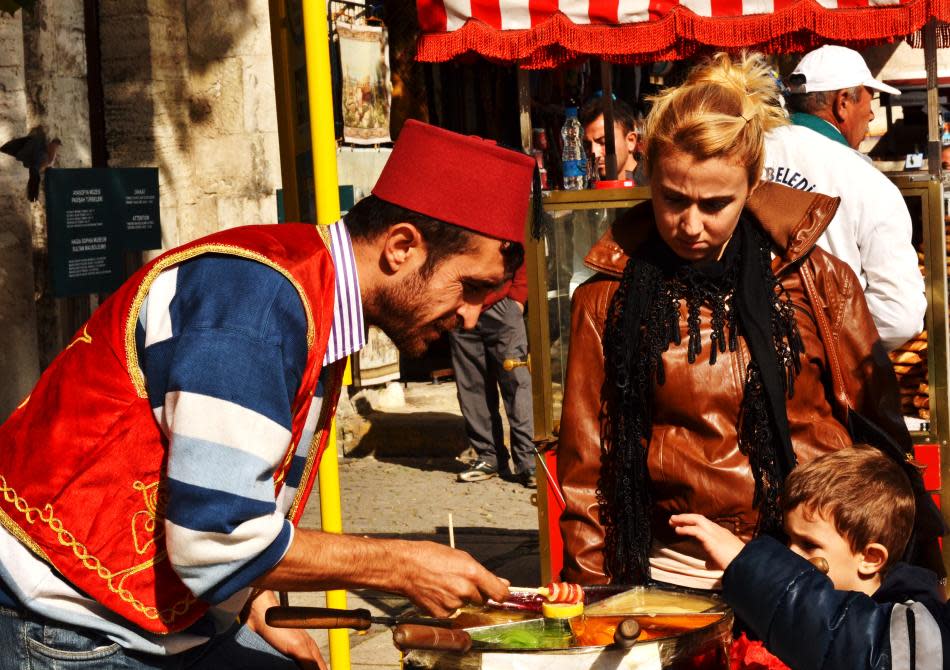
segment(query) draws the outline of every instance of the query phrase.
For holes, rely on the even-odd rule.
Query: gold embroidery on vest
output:
[[[329,232],[329,225],[323,224],[316,224],[316,228],[318,233],[328,249],[331,249],[332,239]]]
[[[159,500],[160,491],[158,482],[148,485],[136,480],[133,485],[134,489],[142,492],[145,505],[145,509],[134,513],[132,520],[132,535],[136,552],[141,555],[145,553],[152,544],[157,540],[164,536],[164,525],[158,522],[157,517],[159,508],[164,509],[165,498],[164,494]]]
[[[26,406],[30,399],[31,395],[30,393],[17,407],[17,410],[21,409]]]
[[[301,298],[307,319],[307,343],[308,351],[313,347],[315,336],[315,327],[310,304],[302,286],[287,270],[262,254],[229,244],[211,243],[196,246],[177,253],[172,253],[158,262],[149,270],[138,289],[132,303],[126,322],[126,332],[125,343],[127,363],[127,370],[139,398],[147,398],[144,375],[139,367],[135,336],[136,325],[142,305],[152,284],[159,274],[170,267],[200,255],[211,253],[225,254],[254,260],[278,271],[290,281]]]
[[[152,559],[117,572],[113,572],[104,566],[99,559],[89,553],[85,546],[63,527],[62,521],[56,517],[52,505],[46,504],[42,510],[36,507],[32,507],[23,499],[18,496],[13,488],[8,486],[4,477],[0,474],[0,490],[5,500],[13,505],[31,525],[39,521],[45,524],[55,533],[60,544],[70,549],[88,570],[94,571],[100,579],[104,580],[109,590],[149,619],[160,619],[163,623],[168,624],[187,612],[197,599],[191,592],[182,600],[168,608],[160,611],[155,607],[148,606],[136,599],[132,592],[122,586],[126,578],[150,567],[167,558],[166,552],[160,552]],[[144,494],[147,511],[151,503],[160,503],[156,487],[156,496],[150,499],[150,488],[139,481],[133,485]],[[31,540],[25,543],[49,563],[49,559],[35,543]],[[20,540],[23,530],[18,532],[11,530]],[[7,518],[5,514],[0,520],[6,525]]]
[[[346,365],[346,357],[334,363],[334,368],[331,373],[331,381],[329,385],[329,393],[325,393],[320,418],[317,425],[320,429],[316,431],[310,445],[306,463],[293,501],[286,518],[293,519],[302,501],[306,482],[308,481],[317,456],[324,432],[329,428],[326,424],[329,419],[328,413],[335,410],[341,388],[341,384]]]
[[[9,532],[38,556],[49,564],[49,557],[41,547],[11,519],[3,509],[0,509],[0,522]]]
[[[60,544],[70,549],[83,565],[105,581],[109,590],[149,619],[159,619],[167,625],[187,612],[198,599],[191,593],[170,607],[160,611],[137,600],[131,592],[123,586],[126,578],[151,567],[167,558],[166,551],[157,552],[154,558],[117,572],[109,570],[64,528],[61,520],[55,516],[52,505],[47,504],[42,510],[32,507],[9,486],[4,477],[0,474],[0,493],[32,525],[39,519],[55,533]],[[302,301],[308,323],[307,338],[308,351],[314,344],[315,326],[309,301],[301,285],[288,271],[261,254],[228,244],[205,244],[168,256],[150,269],[134,297],[126,323],[126,336],[125,341],[128,373],[139,397],[147,397],[143,373],[139,367],[135,338],[135,327],[142,304],[155,278],[168,267],[205,253],[222,253],[251,259],[275,269],[287,278],[297,291]],[[135,549],[140,555],[165,531],[158,527],[157,518],[162,502],[157,482],[149,486],[137,480],[133,485],[136,490],[142,491],[146,508],[133,515],[132,532]],[[20,541],[49,564],[53,564],[41,547],[0,508],[0,523]],[[91,343],[92,339],[84,325],[83,334],[70,344],[67,349],[80,342]],[[308,456],[305,472],[305,477],[311,470],[316,450]],[[318,229],[322,241],[330,247],[329,235]],[[152,533],[152,537],[141,543],[139,526],[144,534]],[[298,490],[291,513],[297,508],[301,495]],[[16,409],[22,408],[31,400],[28,396]]]
[[[66,350],[79,343],[92,343],[92,337],[88,333],[87,329],[89,324],[83,325],[83,334],[78,337],[66,347]]]

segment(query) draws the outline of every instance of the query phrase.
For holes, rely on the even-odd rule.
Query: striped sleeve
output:
[[[152,410],[169,440],[167,475],[166,544],[172,565],[185,584],[197,595],[213,603],[221,603],[275,565],[288,549],[294,531],[276,503],[272,476],[291,442],[291,405],[306,363],[306,319],[299,296],[289,281],[273,269],[253,261],[231,257],[203,256],[163,272],[151,287],[140,318],[139,349]]]

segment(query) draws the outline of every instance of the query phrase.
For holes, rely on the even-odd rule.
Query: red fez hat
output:
[[[372,192],[378,198],[410,210],[495,238],[523,243],[525,225],[530,199],[535,162],[532,157],[499,147],[494,141],[459,134],[410,119],[404,125],[392,152]]]

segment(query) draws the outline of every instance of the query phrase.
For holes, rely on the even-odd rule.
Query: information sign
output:
[[[156,168],[84,169],[48,169],[45,176],[49,253],[54,296],[61,297],[114,290],[125,278],[123,258],[126,250],[139,250],[161,248],[161,238],[158,187],[158,172]]]

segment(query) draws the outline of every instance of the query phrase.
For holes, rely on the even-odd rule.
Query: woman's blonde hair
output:
[[[748,169],[750,186],[759,180],[763,166],[764,133],[789,122],[780,104],[780,93],[770,67],[761,54],[753,52],[733,57],[726,53],[718,53],[695,67],[682,85],[666,89],[649,99],[654,104],[646,120],[644,136],[646,167],[648,174],[657,157],[671,150],[683,151],[700,160],[720,157],[731,158]]]

